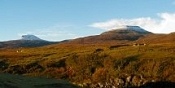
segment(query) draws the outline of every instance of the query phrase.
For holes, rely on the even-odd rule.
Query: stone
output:
[[[98,82],[98,86],[101,88],[103,88],[103,84],[99,83]]]
[[[114,81],[114,82],[117,86],[122,85],[124,85],[124,81],[123,80],[119,78],[115,78]]]
[[[128,76],[126,79],[126,82],[131,82],[132,76]]]
[[[134,86],[140,86],[141,85],[141,81],[142,81],[140,77],[138,76],[133,76],[132,81],[131,81]]]

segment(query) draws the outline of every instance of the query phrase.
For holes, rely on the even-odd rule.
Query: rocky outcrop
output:
[[[132,87],[138,87],[145,84],[146,83],[146,79],[145,79],[140,76],[135,76],[137,75],[131,76],[131,75],[125,78],[118,78],[110,79],[113,81],[108,82],[101,84],[103,83],[99,83],[91,85],[91,88],[120,88],[127,87],[125,88]]]
[[[88,88],[173,88],[175,87],[175,83],[171,82],[163,82],[156,80],[152,80],[144,78],[142,75],[129,75],[123,78],[116,78],[110,79],[110,81],[104,83],[98,82],[99,83],[94,83],[88,84],[90,83],[77,84],[75,84],[81,86],[79,87]]]

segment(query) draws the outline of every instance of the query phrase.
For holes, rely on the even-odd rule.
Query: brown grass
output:
[[[174,72],[175,66],[175,45],[170,43],[171,44],[151,44],[144,46],[132,46],[132,44],[125,46],[120,46],[110,50],[110,46],[115,46],[115,44],[108,44],[65,44],[53,45],[37,48],[28,48],[22,49],[24,51],[19,53],[15,51],[19,49],[0,50],[0,54],[1,62],[6,61],[2,63],[9,65],[5,69],[1,69],[1,72],[29,75],[36,76],[43,76],[51,78],[64,79],[69,80],[75,82],[80,82],[82,83],[88,81],[89,82],[93,82],[108,81],[110,78],[121,77],[125,74],[133,74],[142,75],[146,78],[152,80],[154,79],[159,80],[163,80],[175,82],[175,70]],[[102,51],[97,52],[98,48]],[[1,68],[4,66],[0,64]]]

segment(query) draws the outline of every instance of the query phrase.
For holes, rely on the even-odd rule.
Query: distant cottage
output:
[[[147,44],[143,43],[134,43],[133,46],[145,46]]]
[[[23,52],[20,48],[19,50],[15,51],[18,53]]]

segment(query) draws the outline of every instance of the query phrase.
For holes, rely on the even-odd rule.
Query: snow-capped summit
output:
[[[34,35],[22,35],[22,40],[43,40],[39,38]]]
[[[139,32],[149,32],[147,31],[142,28],[138,26],[131,26],[125,25],[127,26],[121,26],[114,29],[112,30],[131,30]]]

